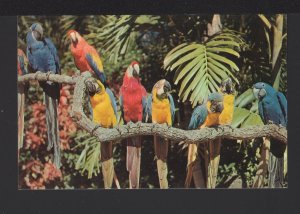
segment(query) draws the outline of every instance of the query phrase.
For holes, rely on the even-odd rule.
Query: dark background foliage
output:
[[[166,56],[173,48],[185,42],[191,42],[202,43],[207,35],[207,23],[211,22],[213,14],[195,14],[191,15],[133,16],[18,16],[18,47],[26,51],[25,39],[27,30],[33,22],[39,22],[44,26],[45,35],[52,39],[57,48],[61,64],[62,74],[73,75],[78,72],[74,64],[69,48],[69,43],[66,37],[67,30],[74,29],[81,33],[87,41],[97,49],[102,58],[109,85],[117,97],[121,85],[124,72],[132,60],[140,61],[142,83],[149,93],[157,80],[165,78],[171,82],[175,80],[175,72],[165,72],[163,63]],[[51,163],[52,152],[46,150],[46,144],[45,109],[42,104],[42,91],[37,82],[32,81],[28,90],[26,100],[25,130],[24,147],[20,150],[19,173],[19,187],[35,189],[50,188],[102,188],[103,184],[99,161],[97,157],[92,164],[84,170],[87,165],[87,161],[79,161],[82,152],[86,147],[88,151],[95,152],[95,139],[85,132],[77,127],[68,114],[72,100],[73,86],[64,86],[61,91],[61,97],[59,111],[61,146],[62,150],[62,167],[59,172]],[[286,43],[286,35],[282,42],[280,69],[275,76],[272,67],[271,57],[272,45],[272,32],[267,33],[263,22],[258,15],[221,15],[221,21],[224,29],[233,30],[244,42],[246,46],[239,51],[240,57],[236,58],[226,55],[229,59],[234,61],[240,70],[233,75],[240,81],[236,86],[238,97],[242,94],[256,82],[263,81],[273,85],[275,78],[279,72],[279,90],[287,94]],[[259,157],[261,139],[256,139],[249,143],[245,142],[227,141],[222,143],[222,147],[217,186],[222,187],[251,187]],[[157,188],[159,187],[151,135],[143,138],[140,184],[142,188]],[[170,144],[168,160],[169,176],[169,185],[173,188],[179,188],[183,187],[186,171],[186,149],[182,149],[182,145],[176,144]],[[122,188],[128,188],[128,174],[126,170],[126,143],[120,143],[115,146],[114,156],[116,173]],[[192,110],[190,101],[181,102],[178,93],[180,85],[172,84],[177,107],[175,126],[186,130]],[[251,98],[237,106],[243,108],[247,113],[256,114],[255,103]],[[272,24],[276,23],[276,15],[265,16]],[[235,126],[246,125],[246,117]],[[286,31],[286,16],[284,16],[283,35]],[[239,119],[242,115],[235,115],[235,120]]]

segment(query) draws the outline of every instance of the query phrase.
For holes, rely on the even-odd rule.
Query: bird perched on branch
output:
[[[221,81],[221,85],[220,86],[219,91],[223,96],[223,106],[224,106],[223,110],[219,116],[219,125],[231,125],[232,120],[233,118],[234,108],[235,92],[234,85],[230,77]],[[216,185],[218,169],[220,157],[221,143],[221,139],[218,139],[210,143],[209,153],[210,155],[209,172],[209,176],[207,179],[207,187],[210,188],[215,188]]]
[[[254,96],[259,100],[258,105],[259,114],[264,124],[273,123],[286,127],[287,125],[287,100],[285,96],[281,92],[277,92],[273,87],[266,83],[262,82],[257,82],[259,83],[254,84],[253,89]],[[273,188],[279,187],[283,187],[284,179],[284,154],[286,147],[286,145],[274,139],[270,139],[270,156],[268,165],[269,177],[269,187]]]
[[[20,84],[18,87],[18,149],[22,148],[23,146],[24,123],[24,116],[25,100],[25,96],[24,89],[25,91],[25,86],[24,84]],[[24,52],[20,49],[18,49],[17,52],[17,66],[18,76],[22,76],[23,75],[28,74],[27,66],[28,64],[28,60]]]
[[[148,116],[152,121],[154,123],[163,124],[167,124],[168,126],[172,126],[174,122],[175,114],[175,107],[173,98],[170,93],[171,87],[170,83],[167,80],[163,79],[157,82],[154,86],[152,90],[152,94],[147,98],[147,112]],[[168,171],[167,166],[168,144],[168,140],[162,138],[158,136],[154,136],[154,147],[155,153],[157,160],[157,165],[160,187],[161,188],[168,188],[168,184],[167,175]]]
[[[71,52],[76,66],[80,71],[81,73],[87,71],[91,73],[93,77],[98,78],[96,79],[100,80],[104,85],[106,81],[106,76],[105,76],[102,62],[100,56],[94,47],[88,44],[86,40],[76,31],[74,30],[70,30],[67,34],[71,42],[70,47]]]
[[[208,96],[208,100],[201,105],[196,107],[193,112],[191,118],[188,128],[189,129],[198,129],[206,127],[210,127],[215,126],[219,124],[219,117],[224,108],[223,101],[223,96],[221,93],[215,92],[216,93],[212,93]],[[193,175],[193,170],[196,159],[198,155],[198,145],[196,144],[189,144],[188,149],[188,155],[187,174],[185,182],[185,186],[187,189],[190,185]],[[207,166],[208,164],[206,163],[205,170],[207,175]],[[207,158],[205,158],[206,162],[207,162],[208,162]],[[207,156],[207,153],[203,154]],[[206,148],[205,151],[206,153]]]
[[[125,124],[129,122],[145,122],[146,112],[145,114],[147,99],[147,93],[143,85],[141,84],[139,76],[140,70],[139,64],[134,60],[128,67],[126,71],[123,79],[123,83],[120,89],[120,104],[122,116]],[[126,162],[127,170],[129,173],[129,178],[130,188],[139,188],[140,167],[141,157],[141,135],[136,137],[128,138],[127,141],[127,158]]]
[[[93,121],[99,126],[106,128],[113,128],[117,123],[117,106],[115,98],[112,91],[107,87],[104,86],[101,81],[90,77],[90,79],[87,83],[87,87],[89,92],[93,113]],[[113,141],[109,142],[101,142],[101,155],[102,171],[104,182],[104,188],[111,188],[114,176],[113,153]]]
[[[26,42],[27,40],[27,55],[29,62],[30,67],[32,68],[34,72],[38,72],[37,71],[50,74],[60,74],[60,69],[59,60],[56,49],[53,43],[50,38],[45,38],[44,33],[42,26],[38,23],[32,24],[27,33]],[[60,144],[58,118],[58,105],[60,94],[60,84],[49,81],[44,82],[40,82],[40,86],[43,88],[44,94],[44,100],[46,107],[46,119],[48,139],[48,150],[54,146],[54,163],[57,168],[59,168],[61,164],[60,157]]]

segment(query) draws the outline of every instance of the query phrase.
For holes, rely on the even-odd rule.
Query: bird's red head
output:
[[[68,38],[70,39],[72,44],[77,44],[78,42],[81,38],[80,34],[76,31],[74,30],[69,30],[67,33]]]
[[[128,67],[126,71],[127,78],[128,77],[133,77],[139,79],[139,75],[140,71],[139,63],[136,61],[132,61],[130,65]]]

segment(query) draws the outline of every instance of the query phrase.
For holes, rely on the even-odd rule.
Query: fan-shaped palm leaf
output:
[[[195,106],[198,102],[202,102],[207,96],[211,92],[217,91],[220,83],[223,78],[230,76],[237,82],[239,81],[235,78],[234,71],[239,71],[239,69],[235,62],[229,58],[240,56],[238,52],[244,43],[240,36],[230,31],[225,31],[212,37],[204,43],[184,43],[176,47],[168,53],[164,60],[164,68],[168,71],[176,71],[174,82],[176,85],[181,81],[179,93],[180,98],[184,101],[190,96],[191,103]]]

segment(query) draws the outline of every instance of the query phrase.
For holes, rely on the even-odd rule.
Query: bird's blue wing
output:
[[[152,120],[152,94],[151,94],[149,95],[148,95],[146,103],[146,107],[145,111],[146,113],[147,121],[144,122],[147,122]]]
[[[170,103],[170,107],[172,119],[172,125],[174,123],[175,117],[175,106],[173,98],[171,94],[168,94],[168,98]]]
[[[282,113],[284,114],[285,124],[281,124],[283,125],[286,125],[287,123],[287,100],[285,96],[280,92],[277,92],[277,96],[281,109]]]
[[[267,121],[265,121],[264,112],[263,103],[264,102],[260,101],[258,103],[258,111],[261,118],[264,123]]]
[[[119,100],[121,115],[121,116],[125,124],[124,116],[123,103],[123,97],[124,96],[120,95]]]
[[[31,47],[27,46],[26,52],[29,63],[29,64],[33,70],[37,70],[36,64],[35,64],[33,55],[32,54],[30,50],[30,48]]]
[[[108,88],[106,88],[106,91],[110,98],[112,105],[112,106],[114,110],[115,115],[117,119],[118,122],[117,106],[116,100],[112,91]]]
[[[205,121],[207,117],[208,113],[206,106],[206,104],[203,104],[195,108],[192,114],[191,119],[189,124],[188,129],[198,129]]]
[[[142,97],[142,101],[143,113],[142,122],[146,122],[147,108],[147,95]]]
[[[60,74],[60,64],[58,56],[56,47],[55,46],[51,40],[52,39],[46,38],[45,39],[46,44],[50,51],[50,52],[54,59],[56,68],[56,73],[59,74]]]
[[[19,56],[18,55],[19,60],[20,68],[22,72],[22,75],[28,74],[28,72],[25,64],[25,60],[23,55]]]
[[[106,79],[106,77],[103,71],[103,69],[102,62],[97,58],[91,54],[86,54],[86,59],[98,78],[102,83],[105,83]]]

